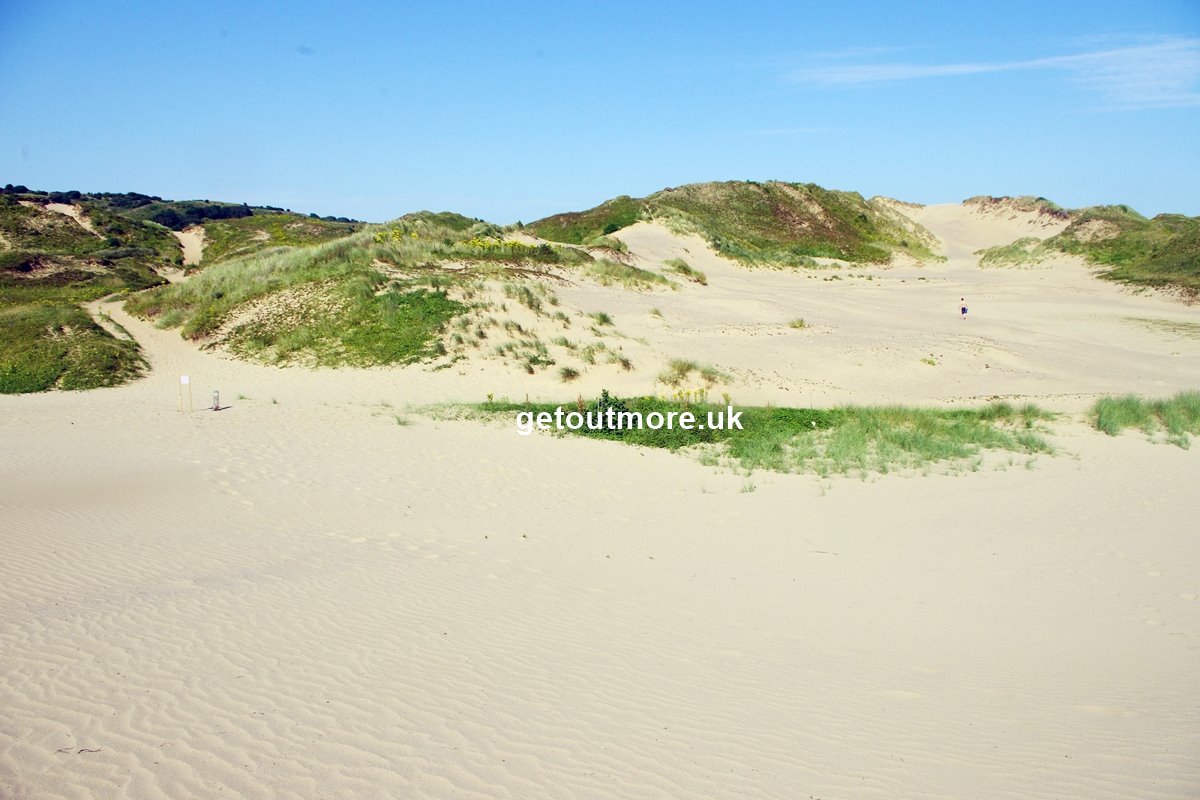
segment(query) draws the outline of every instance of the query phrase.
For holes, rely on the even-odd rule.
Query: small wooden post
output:
[[[183,410],[183,386],[188,386],[188,410],[191,414],[193,410],[192,390],[189,376],[183,374],[180,378],[179,410],[181,414]]]

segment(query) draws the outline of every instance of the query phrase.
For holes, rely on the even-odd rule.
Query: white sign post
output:
[[[192,391],[189,376],[183,374],[180,379],[179,410],[181,414],[183,410],[183,388],[186,384],[188,395],[188,410],[191,414],[193,410]]]

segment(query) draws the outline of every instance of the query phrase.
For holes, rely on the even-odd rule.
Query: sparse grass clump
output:
[[[975,251],[975,255],[979,256],[979,265],[986,268],[991,267],[1003,267],[1027,265],[1035,264],[1048,258],[1055,252],[1044,246],[1042,240],[1035,237],[1024,237],[1006,245],[1001,245]]]
[[[789,327],[793,329],[804,329],[808,327],[808,326],[804,318],[796,318],[789,323]]]
[[[728,377],[714,367],[700,364],[693,361],[682,359],[671,359],[666,367],[658,376],[658,381],[667,385],[676,387],[686,382],[693,373],[697,373],[708,387]]]
[[[559,371],[560,380],[565,383],[574,381],[580,376],[580,372],[576,369],[568,366],[562,366]]]
[[[586,264],[586,273],[602,285],[619,285],[629,289],[649,289],[661,286],[675,286],[670,281],[660,274],[629,265],[604,259]]]
[[[606,359],[608,363],[620,366],[623,371],[632,371],[634,367],[632,360],[623,353],[619,352],[610,352]]]
[[[504,296],[514,299],[540,316],[543,312],[543,302],[553,306],[558,304],[558,299],[554,292],[544,284],[539,282],[531,282],[527,283],[506,283],[503,287]]]
[[[617,254],[628,254],[628,245],[623,241],[612,236],[606,235],[601,235],[591,238],[585,242],[586,246],[611,251]]]
[[[669,270],[686,278],[689,280],[702,285],[707,285],[707,280],[706,276],[703,272],[693,269],[685,260],[676,258],[665,261],[664,264]]]
[[[1127,428],[1133,428],[1149,434],[1164,430],[1168,442],[1186,449],[1190,446],[1190,435],[1200,434],[1200,392],[1180,392],[1167,400],[1148,400],[1132,395],[1099,399],[1093,407],[1092,414],[1094,425],[1097,429],[1114,436]]]

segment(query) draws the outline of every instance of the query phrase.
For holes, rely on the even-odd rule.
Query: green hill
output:
[[[301,363],[320,366],[408,364],[439,355],[438,338],[448,322],[470,309],[462,300],[449,297],[451,287],[461,299],[472,296],[471,285],[494,279],[521,278],[551,265],[572,265],[591,258],[575,249],[532,245],[504,239],[499,227],[455,214],[420,212],[313,247],[269,250],[233,258],[204,269],[186,282],[163,287],[129,298],[126,309],[208,345],[221,345],[246,358],[271,363]]]
[[[35,392],[54,388],[81,389],[118,384],[138,374],[142,363],[135,343],[117,339],[91,320],[78,304],[121,290],[139,290],[165,282],[155,270],[179,264],[179,244],[169,232],[158,226],[129,219],[89,200],[67,205],[83,219],[83,223],[50,206],[49,198],[41,195],[0,193],[0,323],[5,331],[0,341],[0,393]]]
[[[275,247],[309,246],[347,236],[363,227],[361,223],[334,222],[291,214],[270,212],[241,217],[207,221],[203,224],[205,243],[202,262],[205,266],[231,258]]]
[[[36,392],[51,389],[78,389],[115,385],[139,374],[143,364],[135,342],[116,338],[90,318],[80,304],[119,291],[133,292],[167,283],[161,273],[183,266],[180,244],[171,232],[195,224],[204,225],[207,243],[205,264],[271,248],[308,246],[337,239],[361,229],[364,224],[345,218],[321,218],[291,213],[284,209],[202,201],[172,201],[137,193],[40,192],[9,185],[0,191],[0,316],[5,332],[0,344],[0,393]]]
[[[1192,298],[1200,294],[1200,218],[1166,213],[1149,219],[1126,206],[1099,206],[1072,212],[1072,221],[1065,231],[1045,241],[1044,247],[1082,256],[1095,265],[1105,268],[1102,277],[1130,284],[1158,287],[1176,287]]]
[[[134,220],[154,223],[178,232],[198,224],[204,229],[205,245],[202,262],[204,266],[226,259],[275,247],[310,246],[342,237],[362,228],[364,223],[344,217],[320,217],[315,214],[304,215],[274,206],[255,206],[206,200],[174,201],[137,193],[106,193],[84,196],[116,213]]]
[[[553,215],[529,224],[526,230],[551,241],[579,244],[590,242],[641,220],[661,220],[674,228],[702,235],[719,252],[745,264],[810,265],[814,257],[838,258],[853,262],[887,262],[895,253],[906,253],[920,259],[934,259],[932,234],[892,210],[884,200],[866,200],[858,193],[829,190],[813,184],[775,182],[734,182],[692,184],[663,190],[644,198],[617,197],[587,211]]]

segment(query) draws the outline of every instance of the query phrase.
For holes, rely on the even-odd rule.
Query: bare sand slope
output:
[[[205,243],[204,228],[199,225],[194,225],[182,231],[172,231],[173,235],[178,239],[183,250],[183,262],[186,267],[199,264],[202,260]]]
[[[1009,202],[1001,201],[994,204],[973,203],[932,205],[926,206],[904,205],[897,206],[897,210],[927,228],[941,240],[944,248],[943,252],[951,261],[972,262],[976,250],[1010,243],[1024,237],[1044,239],[1057,234],[1067,227],[1070,220],[1017,209]]]
[[[663,453],[577,440],[520,437],[507,428],[413,420],[397,426],[393,409],[239,401],[225,412],[184,415],[131,387],[118,391],[0,398],[0,506],[5,554],[0,567],[0,797],[13,798],[363,797],[1192,798],[1200,792],[1196,671],[1200,670],[1200,563],[1191,490],[1200,478],[1199,453],[1067,427],[1059,443],[1078,456],[1038,461],[1037,469],[824,485],[811,478],[756,475],[751,481]]]
[[[51,211],[62,214],[71,218],[87,231],[94,234],[99,235],[95,230],[90,220],[84,215],[79,207],[73,204],[59,203],[49,203],[44,207]]]
[[[1140,295],[1092,276],[1090,269],[1072,258],[1049,262],[1036,269],[980,269],[974,256],[961,253],[1008,242],[1040,227],[977,217],[968,207],[955,206],[928,211],[923,221],[942,239],[951,255],[946,263],[933,266],[805,271],[748,270],[715,255],[699,238],[677,236],[657,225],[641,223],[619,233],[646,268],[670,258],[682,258],[708,275],[708,286],[685,284],[680,291],[625,295],[619,303],[607,289],[585,285],[560,292],[570,304],[612,311],[618,327],[665,357],[681,357],[715,365],[735,376],[733,396],[743,401],[809,404],[905,402],[974,402],[996,397],[1032,399],[1055,408],[1082,410],[1096,395],[1130,392],[1161,394],[1200,386],[1200,310],[1164,296]],[[960,297],[971,309],[968,320],[959,319]],[[804,330],[788,327],[796,319],[804,319]]]

